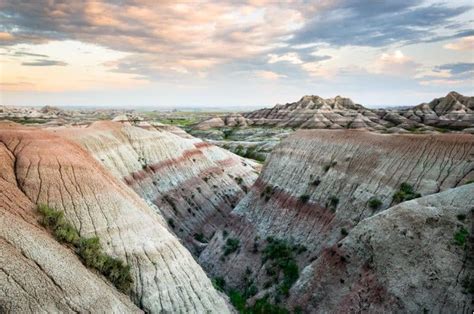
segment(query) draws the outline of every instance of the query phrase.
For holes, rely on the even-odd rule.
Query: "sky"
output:
[[[453,90],[466,95],[474,95],[474,3],[470,0],[449,1],[419,0],[366,0],[272,1],[258,0],[238,1],[94,0],[59,1],[51,0],[1,0],[0,5],[0,105],[55,106],[174,107],[266,107],[299,100],[303,95],[317,95],[327,98],[342,95],[368,107],[405,106],[428,102]]]

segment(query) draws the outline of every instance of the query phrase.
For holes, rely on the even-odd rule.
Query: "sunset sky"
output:
[[[159,107],[182,106],[205,107],[266,106],[298,100],[304,95],[311,94],[329,97],[340,95],[352,98],[356,102],[370,107],[413,105],[443,96],[452,90],[468,95],[474,95],[474,13],[472,1],[388,1],[366,0],[330,1],[217,1],[213,2],[191,1],[113,0],[108,1],[0,0],[0,105],[87,105],[128,107],[149,106]]]

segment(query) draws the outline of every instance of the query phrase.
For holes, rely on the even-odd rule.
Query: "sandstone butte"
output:
[[[0,199],[1,246],[0,257],[2,262],[0,300],[2,311],[58,311],[71,312],[80,311],[129,312],[138,311],[137,306],[147,312],[166,312],[223,313],[230,312],[231,308],[222,295],[215,290],[207,276],[188,251],[168,229],[166,223],[151,207],[123,182],[115,177],[101,165],[81,146],[50,131],[16,125],[9,123],[0,123],[1,188]],[[98,236],[106,252],[125,261],[131,268],[134,282],[130,298],[136,306],[95,273],[85,268],[69,249],[58,244],[45,230],[38,226],[35,205],[40,202],[63,211],[66,218],[85,236]]]
[[[275,148],[255,184],[230,215],[231,222],[224,232],[219,231],[199,257],[200,263],[211,276],[224,276],[235,287],[245,286],[246,274],[250,273],[254,284],[259,292],[254,298],[275,294],[278,282],[272,282],[268,273],[269,265],[262,262],[262,254],[269,236],[305,246],[307,250],[295,257],[302,274],[289,292],[290,298],[282,302],[290,308],[298,307],[308,312],[383,311],[415,312],[424,310],[464,312],[471,306],[471,295],[463,293],[462,280],[473,276],[472,268],[467,267],[465,251],[453,244],[453,237],[460,225],[472,231],[474,203],[474,184],[464,184],[474,179],[474,136],[467,134],[414,135],[393,135],[343,130],[300,130],[291,135]],[[396,206],[391,199],[404,181],[423,197]],[[222,259],[222,248],[229,238],[238,239],[241,245],[236,252]],[[373,198],[380,200],[379,208],[370,208],[369,202]],[[456,220],[457,214],[467,218],[463,221]]]

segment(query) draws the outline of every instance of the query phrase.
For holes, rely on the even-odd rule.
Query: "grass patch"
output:
[[[41,215],[40,222],[44,227],[51,231],[58,241],[72,246],[75,250],[76,254],[79,255],[82,261],[87,267],[94,268],[107,278],[117,289],[125,293],[129,293],[133,280],[130,271],[130,266],[125,264],[119,259],[110,256],[102,252],[102,247],[98,237],[94,237],[88,238],[80,236],[79,232],[69,223],[65,220],[63,212],[51,208],[46,205],[38,205],[38,210]]]

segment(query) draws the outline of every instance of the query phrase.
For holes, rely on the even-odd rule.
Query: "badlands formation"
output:
[[[81,122],[80,113],[69,115],[48,107],[43,114],[61,116],[68,123],[45,123],[40,126],[25,126],[11,122],[0,122],[0,312],[44,312],[263,313],[430,312],[469,313],[473,310],[474,276],[473,238],[474,208],[474,143],[472,114],[473,98],[451,93],[446,97],[410,109],[390,110],[370,110],[341,97],[330,100],[308,95],[298,102],[242,115],[232,115],[192,127],[196,131],[217,133],[230,129],[226,139],[216,139],[245,156],[262,160],[257,147],[250,151],[241,142],[264,144],[266,137],[274,140],[265,148],[263,165],[196,138],[176,127],[145,120],[131,113],[117,112],[113,121],[92,122],[89,113],[85,122]],[[132,282],[129,290],[117,289],[110,277],[90,265],[73,243],[60,241],[55,230],[48,229],[37,207],[41,204],[58,211],[82,238],[98,237],[104,253],[128,266]],[[13,110],[2,108],[9,116]]]
[[[102,311],[131,312],[141,310],[158,313],[163,312],[226,313],[232,310],[223,296],[212,286],[211,281],[178,239],[168,228],[166,221],[134,191],[95,160],[91,154],[77,144],[59,135],[53,130],[42,130],[3,122],[0,127],[1,159],[1,234],[2,286],[0,297],[0,309],[7,311],[19,312],[23,309],[31,312],[54,311]],[[121,259],[131,266],[133,284],[129,298],[105,282],[103,277],[84,267],[70,249],[57,243],[37,222],[36,204],[46,204],[63,212],[66,219],[84,236],[98,236],[107,254]]]
[[[304,96],[298,101],[245,113],[211,117],[190,127],[189,132],[194,136],[205,139],[211,143],[227,149],[242,156],[262,161],[266,159],[277,144],[296,129],[352,129],[367,130],[379,133],[423,133],[430,134],[452,132],[474,133],[474,97],[466,97],[455,92],[451,92],[444,97],[413,107],[401,109],[370,109],[355,103],[351,99],[338,96],[334,98],[324,99],[318,96]]]
[[[457,233],[471,232],[474,210],[474,184],[470,183],[474,178],[474,137],[468,134],[412,135],[392,135],[342,130],[300,130],[287,138],[273,150],[253,188],[232,212],[232,223],[215,236],[199,258],[202,266],[213,276],[225,278],[231,289],[252,290],[248,297],[259,298],[264,296],[290,308],[307,312],[387,311],[418,312],[423,310],[464,312],[471,306],[473,271],[467,264],[472,262],[472,250],[452,243]],[[240,244],[231,254],[223,254],[222,249],[229,245],[229,240]],[[417,199],[403,203],[413,197]]]

